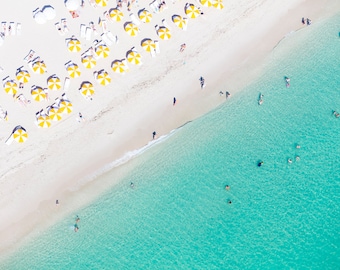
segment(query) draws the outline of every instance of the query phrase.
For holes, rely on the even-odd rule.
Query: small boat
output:
[[[261,105],[262,105],[263,101],[263,99],[264,95],[260,94],[259,97],[258,104]]]

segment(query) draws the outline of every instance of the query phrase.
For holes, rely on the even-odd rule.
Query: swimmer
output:
[[[292,159],[290,157],[288,160],[288,163],[292,164],[290,163],[292,163]]]
[[[296,144],[296,149],[300,149],[300,145],[298,144]]]
[[[78,225],[76,223],[74,226],[74,230],[76,233],[79,229]]]
[[[226,190],[230,190],[230,186],[228,185],[226,185],[225,188]]]
[[[296,161],[300,161],[300,157],[298,156],[296,156],[295,159]]]
[[[232,201],[230,200],[228,200],[228,204],[232,204]]]
[[[259,161],[261,162],[258,162],[257,166],[260,167],[265,163],[263,161]]]
[[[75,220],[77,224],[80,220],[80,219],[77,215],[76,217],[76,220]]]
[[[134,183],[132,181],[130,184],[131,189],[132,188],[134,188]]]

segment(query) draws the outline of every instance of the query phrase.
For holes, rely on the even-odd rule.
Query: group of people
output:
[[[312,21],[308,18],[305,19],[303,16],[302,20],[302,24],[304,24],[311,25]]]

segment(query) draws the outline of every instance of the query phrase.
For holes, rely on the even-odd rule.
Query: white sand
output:
[[[98,32],[103,33],[97,19],[114,6],[111,0],[109,7],[93,9],[86,0],[85,7],[80,9],[80,17],[73,19],[61,1],[39,1],[39,6],[33,1],[11,0],[0,9],[1,21],[21,22],[22,26],[21,35],[8,36],[0,49],[0,65],[4,70],[1,74],[1,78],[8,76],[15,80],[15,70],[21,66],[30,71],[23,59],[32,48],[47,64],[47,73],[43,75],[31,74],[31,80],[20,93],[31,99],[30,92],[31,84],[46,87],[46,77],[56,73],[62,80],[68,75],[64,67],[65,62],[71,60],[78,64],[82,72],[81,78],[71,79],[70,89],[65,93],[74,106],[74,112],[64,116],[60,122],[53,122],[49,129],[38,128],[34,123],[36,112],[52,104],[54,99],[61,96],[62,91],[49,91],[49,101],[33,102],[26,107],[21,106],[1,89],[0,94],[0,106],[8,111],[9,118],[8,122],[0,121],[0,229],[0,250],[12,246],[36,227],[43,217],[52,224],[57,218],[54,210],[56,198],[62,202],[57,211],[65,213],[80,205],[71,205],[72,192],[78,191],[92,199],[89,187],[97,183],[87,183],[84,179],[110,162],[119,158],[129,151],[140,148],[150,142],[154,129],[158,135],[166,134],[175,128],[207,112],[225,101],[225,96],[220,96],[218,91],[236,93],[261,71],[261,61],[285,35],[302,27],[301,17],[310,17],[313,22],[338,10],[340,4],[330,0],[305,1],[301,0],[274,1],[242,0],[226,1],[224,10],[201,7],[205,15],[188,21],[187,31],[180,30],[171,20],[171,15],[178,14],[184,16],[185,1],[167,2],[168,9],[153,15],[152,23],[140,25],[140,33],[135,37],[130,37],[123,29],[124,22],[129,21],[128,12],[123,5],[124,18],[122,22],[108,22],[109,31],[119,36],[119,43],[112,46],[110,56],[106,59],[99,59],[95,68],[87,71],[80,62],[80,53],[72,53],[67,50],[65,39],[75,35],[82,43],[82,52],[93,45],[94,38],[100,39],[100,35],[93,37],[90,42],[80,38],[79,24],[93,21]],[[130,71],[124,75],[114,73],[110,68],[112,60],[125,58],[125,53],[134,46],[142,55],[143,66],[129,65]],[[33,20],[32,11],[50,3],[57,12],[56,18],[41,25]],[[30,135],[24,144],[14,142],[10,145],[4,144],[16,125],[22,125]],[[140,43],[143,38],[159,39],[161,53],[153,58],[141,48]],[[85,100],[78,91],[81,82],[88,80],[94,84],[96,93],[92,101]],[[153,26],[162,24],[162,19],[166,19],[171,28],[172,39],[160,41]],[[99,86],[93,77],[92,72],[103,68],[109,72],[113,82],[108,86]],[[53,24],[66,17],[69,32],[61,37]],[[139,1],[139,7],[134,5],[131,12],[135,14],[144,7],[150,11],[149,1]],[[201,91],[198,78],[205,77],[207,86]],[[80,123],[76,122],[78,112],[82,113],[87,121]],[[187,44],[185,51],[180,54],[179,49],[182,42]],[[173,97],[177,98],[177,105],[172,105]],[[72,207],[64,205],[69,202]],[[106,189],[102,186],[98,190]]]

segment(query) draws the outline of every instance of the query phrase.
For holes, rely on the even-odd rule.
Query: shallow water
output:
[[[117,185],[109,190],[94,202],[79,210],[20,248],[10,259],[3,263],[1,269],[339,269],[340,261],[339,243],[340,145],[340,119],[332,115],[332,110],[340,111],[340,41],[337,27],[340,23],[340,15],[289,35],[272,53],[262,76],[242,92],[231,97],[226,103],[210,113],[178,130],[167,140],[153,147],[119,170],[130,171]],[[120,177],[116,169],[100,177],[107,180]],[[81,216],[78,233],[73,232],[75,215]],[[284,76],[291,77],[291,88],[285,88]],[[264,94],[264,102],[260,107],[257,102],[260,93]],[[259,160],[265,161],[262,167],[256,166]],[[228,183],[230,191],[223,189]],[[134,182],[134,188],[130,188],[130,182]]]

